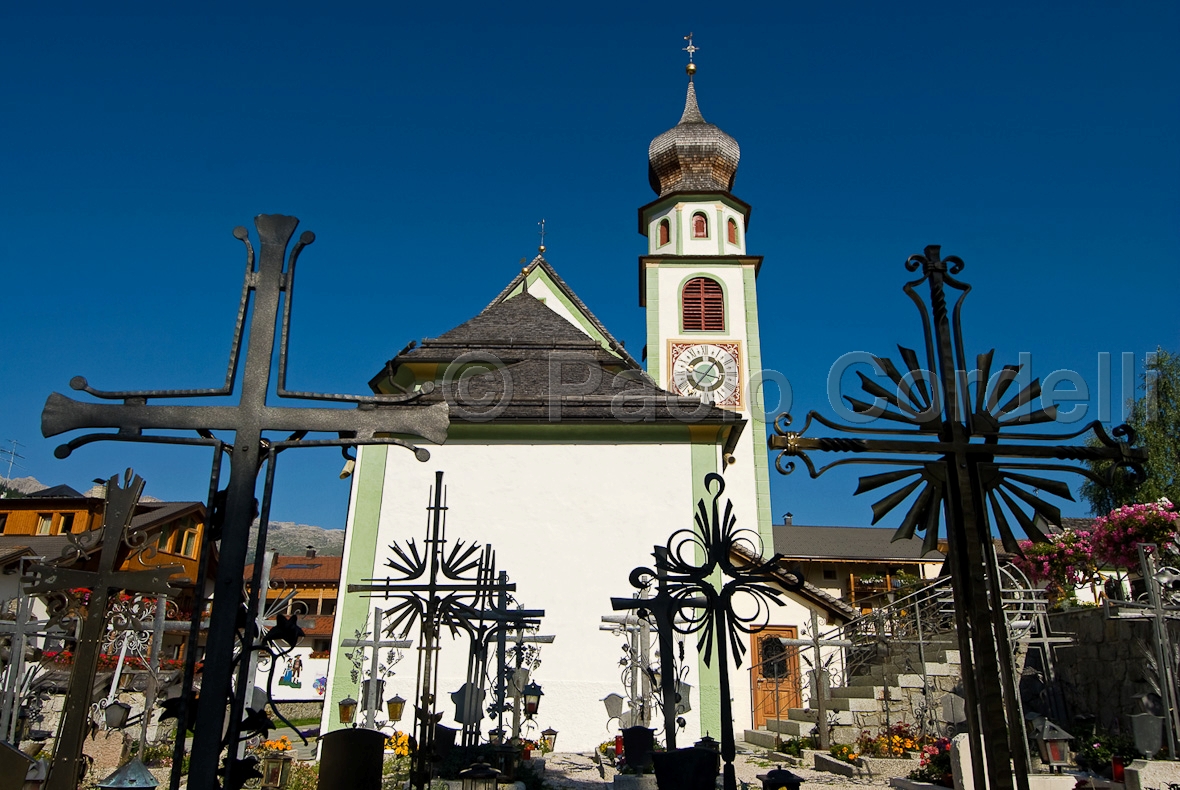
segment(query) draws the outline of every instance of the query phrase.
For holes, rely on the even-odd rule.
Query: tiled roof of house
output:
[[[64,484],[50,487],[31,493],[28,498],[42,499],[51,498],[84,498],[81,493],[69,486]]]
[[[314,557],[308,557],[303,555],[287,556],[280,555],[272,565],[271,574],[271,582],[289,586],[295,586],[311,584],[338,584],[341,578],[342,566],[342,556],[323,556],[318,554]],[[244,573],[245,577],[252,577],[254,564],[246,565]]]
[[[917,539],[892,542],[895,530],[887,528],[863,527],[808,526],[790,524],[773,526],[775,552],[792,559],[824,559],[838,561],[876,561],[893,562],[940,561],[943,557],[942,553],[934,552],[922,557],[922,541]]]
[[[804,581],[802,589],[794,593],[805,599],[817,604],[832,614],[847,621],[856,617],[859,612],[843,601],[808,582]],[[788,570],[780,565],[775,571],[775,575],[783,579],[783,581],[792,583],[796,580]],[[733,549],[738,555],[748,560],[754,559],[752,553],[737,545]]]

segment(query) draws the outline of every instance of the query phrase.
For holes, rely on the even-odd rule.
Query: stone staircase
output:
[[[925,645],[925,662],[919,660],[917,646],[908,644],[893,648],[885,661],[860,666],[847,685],[830,687],[827,711],[833,743],[853,743],[862,730],[876,731],[899,721],[918,725],[927,706],[927,686],[930,703],[936,711],[939,699],[959,684],[959,651],[951,647],[949,642],[935,643]],[[777,738],[784,739],[811,736],[818,719],[817,711],[809,707],[788,709],[786,719],[768,720],[764,728],[744,731],[744,739],[748,744],[773,749]]]
[[[954,622],[953,596],[948,579],[943,578],[819,636],[823,639],[851,642],[841,649],[842,670],[834,668],[833,681],[846,675],[847,684],[831,686],[825,706],[833,743],[853,743],[862,730],[873,732],[900,722],[914,724],[938,718],[940,699],[960,683],[959,654]],[[764,728],[745,732],[745,740],[752,745],[774,747],[777,738],[809,737],[817,725],[818,715],[814,707],[789,709],[786,718],[769,720]]]

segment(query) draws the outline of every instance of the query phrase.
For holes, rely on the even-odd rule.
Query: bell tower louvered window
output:
[[[682,295],[683,330],[710,331],[725,331],[725,314],[724,295],[721,285],[715,280],[703,277],[691,279],[685,284]]]

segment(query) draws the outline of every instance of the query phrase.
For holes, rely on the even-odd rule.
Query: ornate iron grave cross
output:
[[[179,566],[159,566],[140,571],[117,571],[116,567],[121,554],[120,544],[131,545],[127,531],[144,484],[142,478],[127,470],[122,488],[116,475],[106,484],[106,502],[102,529],[93,532],[69,535],[70,543],[62,553],[63,565],[36,564],[29,567],[25,585],[26,595],[49,595],[79,588],[90,589],[81,635],[77,644],[69,689],[64,705],[63,719],[47,784],[48,790],[74,790],[81,780],[83,740],[90,730],[91,698],[112,590],[174,594],[178,591],[169,583],[169,577],[184,570]],[[92,571],[62,567],[97,550],[98,568]]]
[[[1105,599],[1104,606],[1107,618],[1126,620],[1145,620],[1151,623],[1160,696],[1164,704],[1163,719],[1170,760],[1177,758],[1176,738],[1180,727],[1180,700],[1177,693],[1177,667],[1175,661],[1175,649],[1168,636],[1168,621],[1180,621],[1180,569],[1168,567],[1157,569],[1155,562],[1158,551],[1157,545],[1139,543],[1137,548],[1146,591],[1139,601],[1122,601]]]
[[[510,625],[511,635],[506,635],[504,642],[511,641],[514,646],[510,649],[514,656],[515,666],[510,674],[507,665],[507,648],[500,650],[498,657],[497,698],[495,709],[497,720],[497,729],[503,739],[503,715],[509,708],[504,697],[513,696],[511,739],[519,738],[521,726],[522,689],[527,685],[528,670],[523,668],[526,648],[531,645],[552,644],[555,640],[556,636],[531,634],[525,631],[538,627],[518,628]]]
[[[304,231],[288,257],[286,251],[299,219],[281,215],[259,215],[254,219],[262,249],[257,265],[247,229],[236,227],[233,234],[246,246],[246,271],[225,383],[218,388],[183,390],[102,391],[91,388],[85,378],[75,376],[69,386],[99,399],[123,401],[120,405],[80,402],[55,393],[49,396],[42,417],[42,433],[47,437],[85,428],[115,428],[118,432],[81,435],[54,450],[60,459],[89,442],[106,440],[205,445],[231,452],[228,488],[212,498],[209,509],[217,532],[208,539],[220,540],[219,569],[214,586],[201,693],[205,703],[196,712],[188,788],[208,790],[219,786],[218,773],[225,772],[225,787],[236,790],[246,779],[250,769],[230,751],[223,771],[219,771],[221,750],[238,742],[247,683],[239,683],[236,693],[230,688],[235,665],[245,665],[235,653],[237,641],[247,648],[253,646],[254,623],[248,623],[245,639],[240,639],[236,629],[241,601],[241,583],[255,507],[256,479],[264,461],[268,467],[263,500],[268,502],[277,452],[294,447],[340,446],[347,457],[347,448],[361,444],[397,445],[413,450],[420,461],[428,460],[429,452],[393,435],[418,436],[435,443],[445,442],[449,419],[445,402],[422,408],[410,403],[432,388],[398,395],[360,396],[287,391],[286,366],[296,260],[315,235]],[[148,405],[150,399],[224,397],[233,395],[247,314],[250,325],[241,395],[237,406]],[[279,406],[267,405],[277,325],[281,317],[276,397],[355,405],[355,409]],[[145,435],[144,430],[189,430],[198,436]],[[211,431],[233,432],[234,440],[223,445]],[[220,467],[215,459],[210,489],[217,490]],[[196,651],[191,651],[185,677],[191,683]],[[265,439],[264,432],[289,433],[285,440]],[[334,438],[306,440],[307,433],[335,434]],[[265,529],[259,529],[258,553],[265,551]],[[253,611],[259,591],[251,588],[249,610]],[[172,788],[179,786],[179,767],[173,772]],[[198,574],[198,592],[204,583],[202,567]],[[230,710],[228,730],[224,725],[226,705]],[[194,606],[194,618],[200,617],[201,605]]]
[[[631,585],[642,590],[656,583],[657,593],[647,599],[612,598],[613,609],[646,609],[657,621],[663,672],[661,680],[668,750],[673,748],[675,705],[674,673],[668,663],[672,655],[672,631],[698,635],[698,652],[702,652],[705,666],[712,666],[713,650],[716,646],[720,701],[721,749],[725,790],[737,790],[734,760],[736,755],[728,667],[730,650],[738,668],[747,649],[741,636],[765,628],[771,603],[781,604],[781,579],[774,574],[782,555],[762,560],[762,545],[755,531],[738,528],[731,500],[727,499],[722,509],[720,498],[725,489],[724,477],[712,472],[704,477],[705,490],[713,491],[711,504],[700,498],[694,518],[694,528],[674,531],[665,549],[655,548],[656,570],[640,567],[630,574]],[[740,594],[748,595],[757,604],[750,613],[734,611],[734,597]],[[685,619],[677,621],[676,613]]]
[[[472,634],[472,651],[469,659],[467,681],[468,688],[478,687],[486,672],[488,648],[493,638],[497,646],[497,667],[495,699],[492,709],[502,733],[502,717],[506,708],[505,699],[507,692],[507,656],[509,632],[516,632],[518,656],[523,641],[539,638],[525,636],[524,630],[540,628],[540,620],[545,614],[545,610],[535,609],[511,608],[512,599],[507,589],[508,583],[508,573],[500,570],[495,584],[496,602],[480,612],[476,632]],[[478,706],[471,705],[474,715],[466,717],[475,721],[464,722],[464,745],[477,745],[479,737],[479,720],[482,716]],[[494,560],[485,571],[484,577],[490,583],[494,574]]]
[[[437,690],[435,655],[440,649],[440,637],[444,627],[454,636],[462,631],[469,635],[475,632],[481,613],[480,605],[500,590],[498,582],[488,583],[482,570],[490,558],[490,551],[480,552],[480,544],[466,544],[460,539],[446,550],[445,519],[446,507],[442,472],[438,470],[427,510],[431,515],[425,540],[425,551],[421,552],[412,539],[403,547],[395,543],[389,546],[398,559],[387,559],[387,565],[399,573],[399,578],[368,579],[366,584],[349,584],[346,590],[397,601],[387,612],[390,618],[386,634],[405,636],[416,622],[419,626],[416,704],[418,740],[411,773],[412,786],[423,790],[431,779],[435,735]],[[516,584],[508,583],[503,586],[505,592],[515,592]]]
[[[647,610],[639,608],[635,614],[602,616],[599,631],[607,631],[623,636],[628,640],[623,644],[624,658],[620,660],[622,685],[628,694],[628,709],[625,715],[620,707],[618,716],[610,715],[610,719],[619,718],[621,730],[633,726],[649,726],[652,711],[655,707],[655,671],[651,669],[650,650],[650,633],[659,632],[649,619]],[[641,590],[638,597],[630,600],[646,600],[647,590]],[[608,714],[613,714],[613,702],[608,704]],[[615,695],[606,699],[623,699]],[[675,732],[671,736],[674,749]],[[662,662],[659,677],[663,676]]]
[[[853,642],[847,639],[831,638],[824,638],[820,631],[817,612],[813,609],[810,615],[810,636],[806,638],[778,638],[782,646],[807,647],[812,648],[812,655],[810,675],[811,679],[812,706],[816,712],[818,721],[817,726],[819,749],[824,750],[830,748],[827,717],[827,700],[829,685],[828,673],[822,660],[822,647],[837,647],[844,648],[853,646]]]
[[[413,644],[410,640],[385,640],[381,638],[383,629],[382,624],[385,613],[379,608],[374,608],[372,618],[373,626],[371,632],[363,634],[358,633],[356,638],[341,640],[341,646],[360,651],[360,663],[354,660],[354,664],[363,663],[364,652],[367,648],[371,648],[369,675],[366,683],[362,684],[362,689],[367,689],[367,693],[362,693],[365,718],[364,726],[373,730],[376,725],[376,716],[381,704],[381,688],[383,684],[383,674],[380,659],[380,649],[394,650],[408,648]],[[391,667],[395,662],[391,656],[386,666]],[[355,654],[347,654],[351,660]]]
[[[40,621],[32,616],[33,597],[24,593],[16,599],[15,620],[0,620],[0,636],[7,636],[10,640],[7,659],[3,675],[3,688],[0,699],[0,739],[13,744],[17,725],[17,715],[21,700],[19,690],[25,670],[25,653],[29,636],[41,636],[49,621]],[[7,612],[11,602],[5,600],[2,611]]]
[[[940,258],[940,246],[932,245],[906,261],[906,270],[923,274],[902,288],[918,309],[922,320],[925,360],[912,349],[899,346],[904,372],[889,359],[872,357],[877,369],[893,383],[895,391],[859,372],[861,389],[873,399],[872,404],[847,395],[843,396],[855,413],[905,426],[900,428],[840,425],[812,411],[799,431],[790,431],[791,416],[780,414],[768,446],[781,451],[775,466],[784,475],[795,469],[788,457],[802,459],[813,479],[834,467],[852,463],[878,464],[902,468],[860,478],[857,494],[896,484],[900,486],[873,505],[873,524],[914,496],[893,539],[908,539],[924,531],[924,550],[933,550],[938,544],[940,519],[945,519],[973,762],[976,786],[985,787],[984,750],[992,789],[1011,789],[1013,769],[1020,789],[1027,790],[1027,771],[1006,624],[995,603],[1001,600],[997,564],[990,548],[992,522],[1008,552],[1021,553],[1008,514],[1034,542],[1046,539],[1022,507],[1027,506],[1051,523],[1060,523],[1060,510],[1037,495],[1038,490],[1072,501],[1068,485],[1030,472],[1080,473],[1100,483],[1108,482],[1090,470],[1052,461],[1112,460],[1111,469],[1128,468],[1140,479],[1146,452],[1131,447],[1135,434],[1125,425],[1108,434],[1097,420],[1070,435],[1013,432],[1017,428],[1055,421],[1057,407],[1032,408],[1040,393],[1039,380],[1033,380],[1000,405],[1023,367],[1008,365],[992,375],[993,350],[977,355],[974,370],[967,369],[960,319],[962,304],[971,286],[953,277],[965,266],[959,257]],[[805,438],[812,421],[851,437]],[[854,453],[816,469],[808,452]],[[924,283],[930,287],[930,309],[915,290]],[[1089,445],[1058,444],[1085,435],[1093,437]],[[947,287],[959,292],[952,309],[948,306]]]

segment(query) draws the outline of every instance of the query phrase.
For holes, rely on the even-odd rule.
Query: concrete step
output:
[[[882,699],[887,687],[891,700],[900,697],[901,690],[900,686],[884,686],[865,683],[848,686],[832,688],[830,691],[832,699],[843,698]]]
[[[795,737],[803,737],[811,735],[814,725],[813,721],[801,720],[781,719],[783,720],[769,720],[766,728],[772,732],[777,732],[784,737],[790,738]]]
[[[750,730],[746,729],[743,734],[743,740],[748,744],[763,748],[772,749],[776,748],[777,744],[776,734],[763,729],[755,730]]]
[[[803,709],[793,708],[788,711],[789,720],[802,722],[806,722],[810,724],[818,721],[818,711],[811,709]],[[828,712],[829,724],[833,718],[837,725],[852,726],[854,722],[853,712],[846,710],[839,710],[829,707]]]

